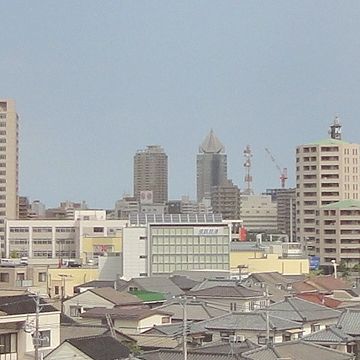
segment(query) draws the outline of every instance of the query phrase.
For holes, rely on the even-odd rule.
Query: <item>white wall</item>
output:
[[[142,274],[147,273],[147,259],[141,258],[139,257],[143,255],[147,255],[147,239],[139,239],[146,236],[146,227],[125,227],[123,230],[123,278],[127,280],[136,277],[140,277]]]

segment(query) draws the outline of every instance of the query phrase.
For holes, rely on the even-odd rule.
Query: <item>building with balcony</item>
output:
[[[317,255],[321,249],[315,244],[316,234],[316,213],[321,207],[344,200],[360,200],[360,144],[352,144],[342,140],[340,135],[334,137],[304,145],[298,146],[296,150],[296,228],[297,242],[303,242],[308,251],[308,255]],[[336,119],[331,129],[336,128],[339,135],[341,127]]]
[[[345,200],[323,206],[317,211],[316,222],[315,249],[316,253],[320,258],[320,263],[330,263],[333,259],[338,263],[344,262],[349,267],[360,264],[360,200]]]

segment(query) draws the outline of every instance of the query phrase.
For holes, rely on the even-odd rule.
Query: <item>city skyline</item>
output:
[[[356,95],[359,91],[359,71],[356,60],[360,54],[358,42],[360,4],[352,0],[344,4],[325,2],[315,6],[310,0],[295,4],[280,2],[265,4],[232,1],[225,4],[186,1],[172,4],[155,1],[147,4],[109,2],[101,6],[83,1],[59,7],[47,3],[24,6],[24,1],[13,1],[3,6],[7,16],[3,19],[6,30],[2,35],[5,52],[1,55],[0,64],[3,68],[1,98],[15,98],[20,119],[20,193],[53,206],[63,199],[87,200],[91,207],[111,207],[123,193],[132,193],[132,155],[138,149],[151,144],[160,144],[169,156],[169,198],[174,199],[185,193],[195,199],[196,187],[196,155],[198,144],[211,127],[226,146],[228,158],[228,175],[240,188],[244,188],[243,149],[250,143],[254,154],[253,161],[254,186],[256,193],[279,186],[279,174],[263,148],[268,147],[282,167],[287,167],[289,172],[288,186],[295,186],[295,149],[297,145],[325,138],[328,127],[338,112],[344,127],[344,140],[358,142],[360,112]]]

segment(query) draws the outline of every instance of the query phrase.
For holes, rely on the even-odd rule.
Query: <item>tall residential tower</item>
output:
[[[5,228],[4,223],[5,219],[16,219],[17,215],[18,176],[18,116],[15,107],[15,103],[13,100],[5,99],[0,99],[0,238],[1,254],[3,255],[5,248]]]
[[[156,145],[152,145],[143,150],[138,150],[134,157],[134,195],[137,201],[141,201],[141,191],[152,191],[152,198],[153,202],[158,204],[167,202],[168,198],[168,158],[161,146]]]
[[[197,201],[200,202],[204,198],[209,198],[210,200],[212,187],[222,185],[227,179],[227,156],[225,153],[225,148],[216,136],[212,129],[199,148],[199,153],[197,156]]]
[[[319,255],[321,242],[327,239],[320,240],[317,236],[317,230],[316,217],[322,208],[330,204],[345,200],[360,200],[360,144],[352,144],[341,140],[341,126],[336,118],[330,129],[330,138],[298,146],[296,150],[296,181],[297,185],[296,194],[296,225],[297,241],[304,242],[310,255]],[[336,230],[330,228],[325,230],[330,234]]]

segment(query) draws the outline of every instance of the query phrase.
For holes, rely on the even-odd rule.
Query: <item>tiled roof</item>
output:
[[[321,305],[323,305],[330,308],[336,308],[342,304],[342,302],[324,295],[325,294],[318,293],[308,292],[310,293],[305,293],[297,294],[296,297]]]
[[[245,359],[254,360],[275,360],[279,359],[294,360],[317,360],[321,359],[332,360],[349,360],[353,359],[353,355],[351,354],[341,352],[334,349],[330,349],[313,343],[302,341],[293,341],[287,342],[273,344],[268,347],[264,347],[241,354]]]
[[[172,337],[163,335],[141,334],[132,334],[131,336],[137,342],[137,346],[141,347],[143,349],[149,349],[147,350],[159,348],[166,349],[173,349],[178,347],[179,345],[179,341],[178,341]]]
[[[262,331],[266,331],[266,317],[265,313],[259,312],[239,312],[237,313],[232,313],[206,321],[205,328],[215,330],[245,330]],[[270,329],[275,330],[275,329],[280,331],[290,329],[303,328],[301,323],[271,315],[270,316]]]
[[[99,288],[108,287],[115,288],[115,283],[116,285],[117,290],[119,289],[127,283],[125,280],[119,279],[115,281],[113,280],[93,280],[74,287],[74,292],[76,293],[80,291],[80,288]]]
[[[140,359],[147,360],[183,360],[184,358],[183,352],[180,350],[155,350],[157,351],[146,352],[142,354],[136,356]],[[188,352],[187,360],[229,360],[229,354],[217,354],[201,353],[189,351]],[[233,355],[233,360],[242,359],[235,355]]]
[[[355,336],[360,336],[360,309],[347,309],[345,310],[344,310],[339,319],[336,326],[341,328],[345,333]]]
[[[35,313],[36,311],[36,306],[33,295],[17,295],[15,296],[4,296],[0,297],[0,312],[4,313],[8,315],[15,315]],[[40,313],[50,312],[55,312],[59,311],[52,305],[46,303],[46,301],[40,298],[40,304],[48,304],[42,307]]]
[[[236,286],[239,282],[238,280],[230,279],[204,279],[203,281],[195,285],[191,290],[192,291],[194,291],[206,289],[218,286]]]
[[[197,349],[194,349],[191,351],[200,353],[221,354],[240,354],[251,350],[260,347],[247,339],[244,341],[232,343],[221,340],[204,345]]]
[[[95,360],[114,360],[124,358],[129,356],[130,352],[128,348],[117,340],[111,336],[103,336],[95,336],[71,339],[65,340],[69,343],[91,358]]]
[[[164,311],[142,307],[117,307],[110,309],[97,307],[89,310],[82,314],[81,313],[81,317],[86,318],[105,318],[108,313],[112,319],[131,319],[138,320],[143,319],[150,316],[158,314],[165,315],[170,315],[172,314]]]
[[[170,280],[181,289],[185,291],[188,290],[189,290],[199,283],[198,282],[189,278],[190,277],[179,275],[174,275],[169,277]]]
[[[108,288],[99,288],[88,290],[89,291],[111,302],[117,306],[122,305],[128,305],[141,304],[142,302],[137,296],[129,294],[130,293],[125,292],[121,292],[117,291],[112,288],[106,287]]]
[[[228,313],[228,311],[224,310],[213,305],[207,304],[206,302],[198,301],[189,301],[186,306],[187,310],[187,319],[191,321],[200,321],[210,319],[218,316],[223,315]],[[169,312],[173,314],[172,319],[175,320],[183,320],[183,306],[176,301],[171,301],[155,309],[163,310]]]
[[[260,273],[252,273],[249,277],[249,278],[253,278],[254,280],[268,284],[279,285],[277,284],[286,285],[293,283],[293,281],[287,278],[278,272],[264,272]]]
[[[157,277],[153,276],[151,277],[147,277],[135,278],[131,279],[128,283],[128,287],[136,287],[140,290],[144,290],[166,294],[168,298],[173,296],[182,295],[183,291],[169,279],[164,277]]]
[[[293,297],[287,297],[283,301],[270,305],[269,309],[272,315],[277,316],[291,320],[303,322],[319,320],[336,318],[340,316],[341,312],[331,309],[327,307],[310,302],[299,298]]]
[[[191,296],[208,297],[221,297],[242,298],[246,298],[263,297],[263,291],[256,290],[248,288],[242,285],[235,286],[217,286],[209,288],[194,291],[190,291],[188,294]]]
[[[336,343],[334,344],[343,343],[347,343],[347,342],[355,340],[355,338],[345,333],[342,328],[340,328],[335,326],[331,326],[327,328],[310,334],[302,338],[305,342],[306,341],[317,343]]]

